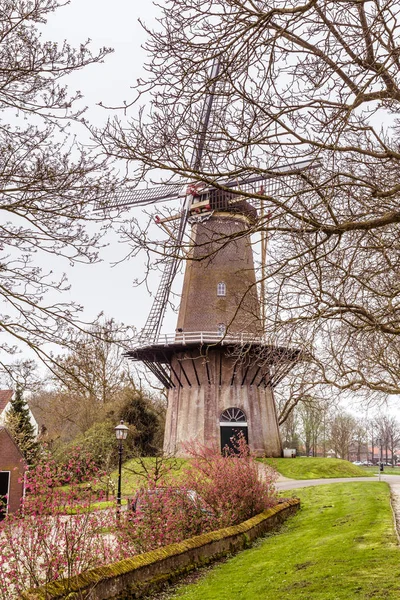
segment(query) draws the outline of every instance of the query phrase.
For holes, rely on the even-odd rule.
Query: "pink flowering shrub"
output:
[[[228,451],[223,455],[217,450],[193,444],[186,447],[192,458],[188,466],[184,471],[178,488],[169,486],[163,481],[154,481],[149,473],[147,487],[143,487],[138,494],[138,507],[136,512],[126,512],[117,535],[119,545],[124,556],[129,556],[135,553],[148,551],[201,533],[239,523],[276,504],[276,494],[274,486],[276,475],[274,470],[266,468],[263,478],[244,438],[239,436],[234,450]]]
[[[0,599],[9,600],[28,588],[39,586],[62,577],[69,577],[102,564],[106,564],[115,559],[113,546],[104,534],[104,528],[109,526],[110,516],[100,512],[67,516],[58,514],[53,516],[34,514],[23,515],[19,513],[8,516],[0,525],[1,552],[0,557]]]
[[[137,506],[136,511],[130,510],[122,514],[120,525],[116,531],[116,535],[119,547],[119,551],[123,556],[127,557],[186,539],[212,529],[212,520],[207,512],[203,511],[200,503],[184,488],[177,488],[159,485],[148,488],[142,488],[137,495]]]
[[[277,476],[275,470],[266,468],[261,479],[258,467],[242,434],[238,438],[234,443],[234,449],[226,450],[222,456],[218,450],[199,445],[191,444],[187,445],[186,449],[192,457],[190,467],[185,475],[185,483],[188,488],[194,490],[203,500],[214,516],[214,525],[219,528],[239,523],[251,517],[276,504],[276,493],[274,485]]]
[[[235,450],[221,455],[219,451],[192,444],[187,448],[193,458],[183,472],[178,486],[172,487],[167,477],[170,466],[156,463],[146,470],[144,484],[136,496],[135,510],[122,511],[116,521],[116,509],[93,512],[92,502],[98,498],[96,477],[99,473],[89,465],[80,465],[80,458],[73,455],[62,469],[50,459],[41,462],[27,476],[27,494],[20,513],[7,516],[0,524],[0,600],[11,600],[27,588],[39,586],[53,580],[70,577],[83,571],[189,538],[198,534],[238,523],[257,514],[276,502],[273,470],[265,472],[263,479],[243,437],[238,440]],[[82,483],[82,473],[93,478]],[[71,514],[71,507],[75,507],[79,514]],[[60,487],[68,480],[69,486]]]
[[[89,454],[81,455],[78,448],[76,452],[72,453],[64,463],[58,463],[50,456],[43,457],[34,468],[28,471],[26,475],[26,496],[24,500],[24,513],[38,514],[68,511],[74,505],[89,505],[96,500],[102,500],[104,495],[98,483],[103,474],[97,467]]]
[[[99,565],[111,562],[115,559],[115,544],[104,534],[114,525],[115,515],[114,511],[92,512],[93,499],[98,500],[99,494],[93,492],[96,484],[95,478],[83,486],[79,483],[81,470],[75,456],[71,456],[66,466],[60,467],[50,457],[38,463],[35,468],[29,471],[26,478],[26,494],[20,512],[9,515],[0,523],[0,600],[8,600],[19,594],[25,589],[42,585],[53,580],[71,576]],[[70,485],[64,488],[59,486],[66,481],[66,467]],[[69,514],[74,508],[79,510],[79,514]]]

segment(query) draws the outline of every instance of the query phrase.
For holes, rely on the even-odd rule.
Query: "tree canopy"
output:
[[[39,445],[36,440],[35,430],[31,420],[29,408],[26,401],[23,396],[23,393],[20,387],[17,387],[13,398],[11,401],[11,406],[6,415],[5,424],[28,463],[31,464],[38,458],[39,450]]]
[[[0,209],[2,217],[0,248],[0,330],[2,334],[0,366],[8,370],[10,357],[20,344],[26,344],[38,356],[49,363],[50,359],[45,343],[67,343],[66,329],[77,323],[78,304],[58,300],[57,295],[68,288],[65,276],[56,276],[48,266],[55,257],[64,258],[69,265],[79,262],[91,263],[96,260],[101,232],[99,227],[95,233],[86,227],[89,222],[104,219],[104,215],[93,215],[93,202],[112,188],[110,173],[105,160],[81,144],[75,136],[77,129],[71,131],[71,123],[78,127],[84,112],[80,92],[70,93],[65,82],[68,75],[102,61],[111,50],[104,47],[93,54],[87,41],[75,49],[65,41],[62,45],[46,40],[46,18],[65,3],[61,0],[8,0],[3,2],[0,14]]]
[[[253,233],[264,231],[268,236],[268,262],[263,275],[267,282],[267,334],[283,343],[303,344],[313,349],[319,380],[347,389],[367,388],[383,393],[400,393],[398,337],[400,333],[399,235],[399,122],[400,97],[399,2],[312,0],[301,3],[283,0],[199,0],[189,4],[184,0],[165,0],[157,29],[148,30],[148,78],[138,82],[135,102],[144,106],[138,117],[127,122],[113,118],[98,138],[103,150],[135,166],[134,183],[149,178],[167,181],[200,181],[223,188],[223,181],[258,175],[273,176],[277,184],[269,193],[239,190],[240,195],[264,201],[265,215],[254,225]],[[193,168],[191,158],[199,133],[199,118],[205,94],[214,86],[214,111],[205,141],[203,163]],[[136,222],[129,235],[133,247],[160,250]],[[294,181],[277,168],[303,159],[312,165]],[[217,60],[220,71],[210,80],[210,68]]]

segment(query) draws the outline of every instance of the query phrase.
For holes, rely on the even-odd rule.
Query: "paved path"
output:
[[[298,488],[336,483],[367,482],[372,483],[379,482],[379,475],[373,477],[343,478],[299,480],[280,478],[275,485],[279,491],[283,491]],[[381,481],[387,482],[389,484],[391,492],[391,502],[395,524],[397,530],[397,534],[400,544],[400,476],[396,475],[389,475],[381,474]]]
[[[278,490],[283,491],[298,488],[335,483],[358,482],[373,482],[378,481],[378,477],[375,478],[371,477],[357,477],[353,478],[333,478],[298,480],[292,479],[278,480],[275,485]],[[400,481],[400,476],[395,476]]]

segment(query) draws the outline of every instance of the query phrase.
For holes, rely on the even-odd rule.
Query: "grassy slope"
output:
[[[125,462],[122,467],[122,477],[121,481],[122,487],[122,495],[129,496],[133,494],[140,486],[145,484],[145,477],[131,471],[143,472],[138,459],[132,459]],[[179,477],[180,471],[188,462],[184,459],[178,459],[179,458],[173,460],[177,468],[171,470],[167,479],[172,481],[178,477]],[[142,458],[147,468],[151,468],[151,466],[154,462],[154,459],[150,457]],[[115,470],[111,475],[115,482],[117,482],[118,476],[118,470]]]
[[[400,597],[400,558],[393,527],[392,515],[389,503],[389,487],[384,483],[349,483],[332,486],[321,486],[295,490],[302,502],[302,510],[287,522],[280,532],[258,542],[257,546],[240,553],[226,562],[217,566],[196,583],[179,588],[172,597],[182,600],[298,600],[312,600],[396,599]]]
[[[398,467],[384,466],[384,470],[383,474],[386,475],[400,475],[400,467]],[[368,474],[378,474],[379,472],[379,466],[365,467],[363,465],[362,470],[364,471]]]
[[[370,472],[363,468],[358,467],[347,461],[338,459],[308,458],[299,457],[295,459],[260,459],[264,462],[271,465],[286,477],[296,479],[332,478],[337,477],[356,477],[374,475]],[[144,484],[145,480],[142,476],[132,473],[131,468],[135,471],[140,471],[141,469],[137,459],[133,459],[124,463],[122,469],[122,495],[127,496],[132,495],[139,486]],[[176,459],[176,464],[179,470],[172,470],[168,476],[172,481],[178,477],[181,469],[184,469],[188,462],[186,459]],[[149,468],[155,459],[149,457],[142,459]],[[112,478],[117,482],[118,472],[116,469],[112,474]]]
[[[142,461],[147,469],[150,469],[155,459],[151,457],[146,457],[139,460],[135,459],[129,460],[122,464],[121,490],[123,498],[122,503],[126,505],[126,498],[131,498],[141,486],[146,485],[146,478],[140,463]],[[174,467],[168,474],[167,481],[171,481],[178,480],[182,469],[187,465],[187,460],[178,458],[172,460]],[[115,501],[111,488],[109,491],[111,499],[109,502],[93,502],[91,505],[91,510],[100,510],[115,506]],[[67,514],[76,514],[80,512],[85,512],[88,508],[77,505],[66,509]],[[114,482],[116,492],[118,481],[118,469],[115,469],[110,475]],[[106,485],[104,480],[100,480],[93,488],[97,490],[105,490]],[[59,488],[65,492],[71,488],[68,484]],[[87,483],[83,483],[79,485],[83,488],[87,488]]]
[[[280,473],[286,477],[294,479],[309,479],[328,478],[373,476],[373,474],[347,461],[334,458],[328,458],[298,457],[294,459],[262,459],[262,461],[274,467]]]

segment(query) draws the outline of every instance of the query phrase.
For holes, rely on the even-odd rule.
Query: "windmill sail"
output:
[[[301,171],[309,168],[312,161],[304,161],[275,168],[269,173],[254,174],[233,180],[215,182],[215,185],[202,187],[190,186],[185,190],[184,183],[164,185],[143,189],[127,189],[117,193],[111,198],[97,204],[96,209],[117,209],[133,206],[145,206],[177,199],[184,197],[179,226],[172,245],[167,251],[162,274],[149,315],[139,337],[139,342],[154,343],[159,336],[167,306],[172,284],[177,272],[187,224],[194,201],[213,206],[213,210],[224,210],[231,204],[240,202],[241,193],[255,195],[251,202],[255,209],[260,208],[264,202],[256,195],[288,197],[298,192],[304,183],[298,175]],[[217,169],[218,156],[222,156],[221,150],[222,136],[217,134],[223,125],[223,117],[227,100],[226,79],[220,76],[221,63],[216,59],[212,66],[208,80],[208,90],[200,114],[196,138],[190,163],[191,169],[195,172],[205,168],[211,173]]]
[[[99,210],[136,206],[144,206],[153,204],[160,201],[167,201],[179,199],[183,189],[183,184],[166,185],[156,186],[152,188],[136,189],[135,188],[131,189],[128,188],[120,192],[118,192],[113,196],[97,203],[95,210]]]
[[[193,196],[189,191],[185,197],[178,233],[174,243],[174,247],[170,249],[170,253],[166,261],[163,273],[154,300],[152,307],[140,336],[140,341],[155,341],[160,333],[166,310],[169,296],[172,284],[178,269],[179,262],[179,258],[190,211],[190,207],[193,200]],[[219,62],[214,60],[210,75],[210,89],[208,94],[205,99],[201,114],[198,134],[191,161],[191,167],[195,170],[199,170],[201,163],[214,102],[216,84],[219,71]]]
[[[307,189],[305,180],[301,176],[303,171],[310,172],[311,168],[318,166],[315,161],[305,160],[290,164],[277,167],[271,172],[263,173],[246,177],[241,177],[240,179],[216,182],[214,186],[204,187],[199,193],[199,200],[209,200],[212,207],[216,210],[222,210],[227,208],[231,204],[235,204],[241,200],[241,194],[249,194],[251,197],[251,204],[258,210],[268,197],[278,197],[282,200]]]
[[[151,343],[158,338],[171,289],[172,282],[175,277],[178,266],[178,261],[176,256],[171,254],[167,259],[151,309],[146,321],[145,325],[140,334],[140,342],[149,342]]]

